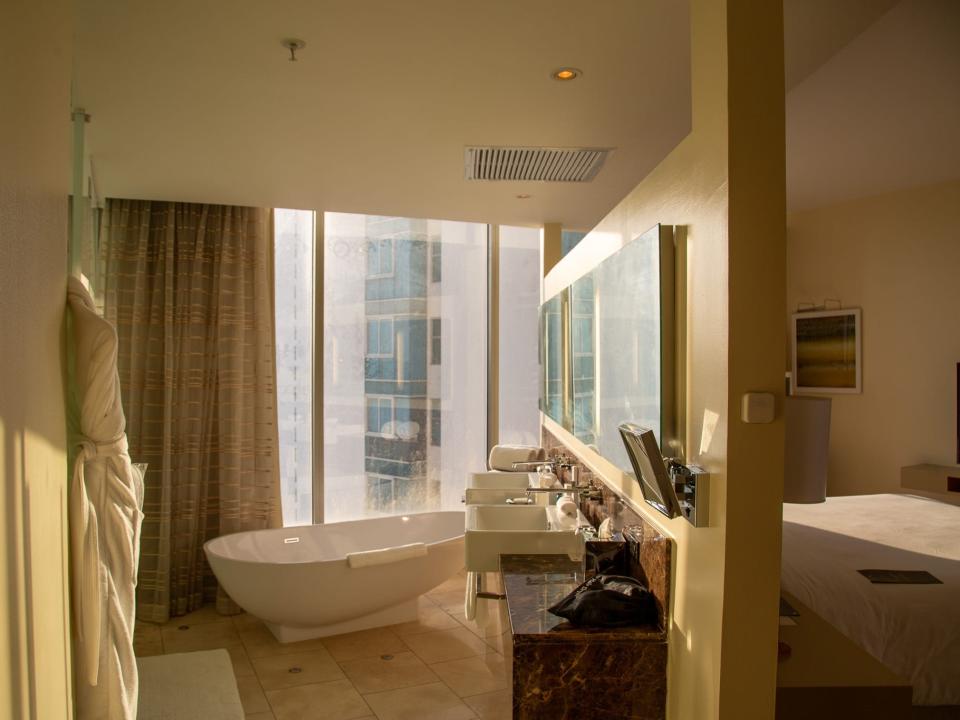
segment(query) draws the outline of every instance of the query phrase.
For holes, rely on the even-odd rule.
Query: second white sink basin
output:
[[[537,474],[525,472],[481,472],[469,474],[467,488],[484,489],[520,490],[525,489],[532,484],[536,487]]]
[[[579,510],[577,521],[562,522],[556,506],[516,506],[472,505],[467,507],[465,527],[465,544],[466,570],[474,572],[496,572],[499,568],[499,555],[504,554],[566,554],[574,560],[583,558],[584,546],[583,536],[576,532],[578,526],[589,523]]]

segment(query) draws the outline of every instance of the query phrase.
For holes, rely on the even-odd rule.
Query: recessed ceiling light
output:
[[[516,194],[516,199],[524,200],[532,198],[530,194]]]
[[[576,68],[570,67],[563,67],[554,71],[551,75],[552,78],[559,81],[570,81],[579,77],[582,73],[582,71]]]

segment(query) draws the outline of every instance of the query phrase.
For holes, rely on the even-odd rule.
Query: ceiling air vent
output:
[[[484,147],[472,146],[465,149],[465,176],[467,180],[507,181],[578,182],[587,182],[593,179],[602,167],[612,148],[557,148],[535,147]]]

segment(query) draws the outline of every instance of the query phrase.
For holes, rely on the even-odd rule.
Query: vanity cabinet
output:
[[[658,720],[665,717],[667,648],[667,634],[659,625],[609,629],[578,628],[548,612],[547,608],[576,588],[584,579],[582,563],[571,561],[566,555],[501,555],[500,566],[512,641],[513,693],[513,720],[574,720],[593,717],[641,720]]]

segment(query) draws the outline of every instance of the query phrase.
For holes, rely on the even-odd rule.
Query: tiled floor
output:
[[[225,619],[210,606],[162,625],[137,623],[135,650],[141,656],[222,648],[229,650],[247,720],[506,720],[511,717],[511,670],[509,666],[509,637],[499,602],[482,600],[477,622],[465,621],[463,609],[465,574],[461,573],[421,598],[417,621],[331,637],[281,645],[260,621],[246,614]]]

